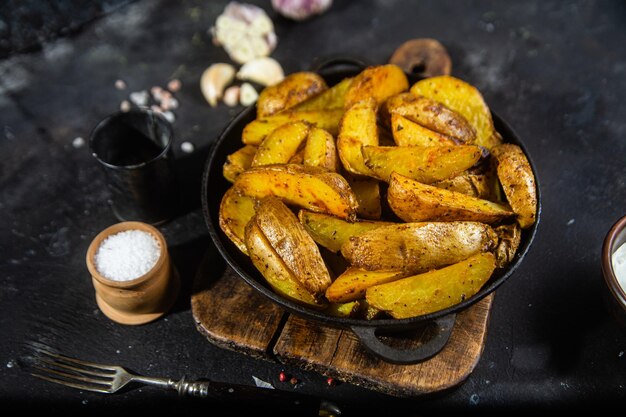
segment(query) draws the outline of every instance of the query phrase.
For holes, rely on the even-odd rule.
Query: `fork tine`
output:
[[[100,364],[76,359],[55,353],[46,349],[36,348],[35,351],[42,353],[51,357],[55,359],[64,361],[79,365],[86,367],[90,367],[99,370],[115,372],[117,367]]]
[[[78,373],[81,375],[89,375],[106,380],[112,380],[116,373],[111,373],[97,372],[87,369],[75,367],[58,361],[50,361],[42,358],[38,361],[48,366],[44,367],[47,369],[55,369],[50,367],[60,368]]]
[[[92,384],[101,385],[107,387],[111,386],[111,381],[97,380],[93,378],[87,377],[83,375],[78,375],[61,371],[61,370],[35,365],[33,365],[33,368],[48,374],[53,374],[65,378],[84,382]]]
[[[70,387],[82,390],[97,392],[104,393],[108,394],[113,392],[109,389],[105,389],[94,386],[91,386],[83,384],[75,383],[61,379],[36,373],[31,373],[32,376],[51,382]]]

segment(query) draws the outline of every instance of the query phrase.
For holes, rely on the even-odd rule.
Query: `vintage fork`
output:
[[[336,408],[334,404],[323,401],[314,397],[297,393],[274,389],[210,381],[187,381],[184,377],[177,381],[171,379],[150,377],[134,374],[119,366],[100,364],[72,358],[58,353],[44,345],[38,344],[30,344],[35,353],[33,360],[31,375],[44,380],[77,389],[109,394],[115,393],[132,382],[140,383],[161,388],[176,390],[179,394],[200,397],[208,397],[223,400],[233,399],[238,401],[255,400],[277,400],[286,405],[285,401],[294,406],[316,410],[321,410],[327,407]],[[340,414],[340,410],[333,410],[336,415]]]

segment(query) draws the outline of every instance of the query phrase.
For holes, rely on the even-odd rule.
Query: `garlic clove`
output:
[[[233,80],[235,76],[235,69],[232,65],[225,63],[215,63],[208,67],[203,73],[201,77],[200,84],[201,90],[205,98],[212,107],[217,106],[218,102],[222,97],[224,90]]]
[[[223,101],[227,106],[232,107],[236,106],[239,102],[240,91],[240,87],[236,85],[235,85],[228,87],[224,92],[223,97]]]
[[[257,58],[242,65],[236,75],[238,79],[255,82],[264,86],[270,86],[276,84],[284,79],[284,72],[280,64],[274,59],[270,57],[264,57],[260,58]]]
[[[239,94],[240,96],[240,103],[244,106],[249,106],[256,102],[258,97],[258,93],[254,87],[249,83],[243,83],[240,88]]]

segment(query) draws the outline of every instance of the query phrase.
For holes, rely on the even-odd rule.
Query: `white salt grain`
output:
[[[186,142],[181,143],[181,150],[186,153],[191,153],[194,151],[195,147],[192,142],[184,141]]]
[[[159,243],[150,233],[139,230],[129,230],[114,234],[108,237],[102,242],[97,251],[95,257],[95,264],[98,272],[107,278],[116,281],[125,281],[134,279],[143,275],[153,268],[159,257],[161,250]]]
[[[77,149],[82,147],[85,145],[85,141],[84,138],[80,137],[76,137],[72,142],[72,146]]]

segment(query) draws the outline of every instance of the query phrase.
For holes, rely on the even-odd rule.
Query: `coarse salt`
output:
[[[624,243],[613,253],[612,258],[612,266],[616,276],[619,284],[624,291],[626,291],[626,243]]]
[[[100,245],[95,256],[95,265],[98,272],[107,278],[116,281],[127,281],[140,277],[152,269],[160,256],[161,250],[160,244],[152,234],[141,230],[127,230],[112,235],[106,238]]]

